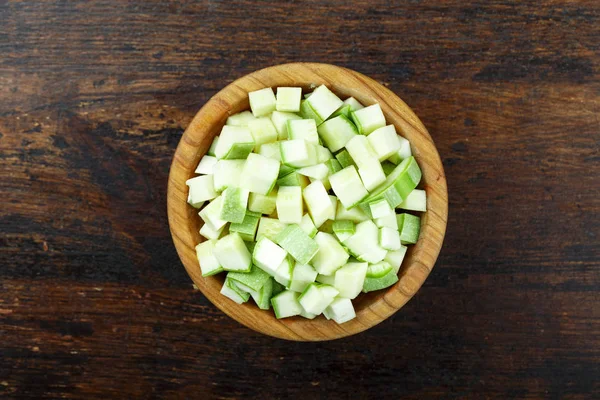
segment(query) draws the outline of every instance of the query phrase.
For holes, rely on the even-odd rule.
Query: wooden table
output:
[[[6,398],[369,398],[557,398],[584,399],[600,397],[600,1],[410,1],[391,7],[388,1],[337,2],[163,1],[92,1],[0,1],[0,397]],[[445,165],[449,188],[450,214],[445,245],[430,278],[412,301],[389,320],[360,335],[327,343],[291,343],[259,335],[226,317],[194,289],[174,250],[167,224],[165,197],[170,160],[183,131],[201,105],[232,80],[261,67],[291,61],[327,62],[355,69],[380,81],[402,97],[422,119],[435,140]]]

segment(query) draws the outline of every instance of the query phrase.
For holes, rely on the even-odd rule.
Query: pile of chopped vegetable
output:
[[[227,273],[221,294],[240,304],[252,298],[259,308],[266,310],[272,307],[278,319],[298,315],[311,319],[321,314],[341,324],[354,318],[355,312],[352,302],[359,294],[387,288],[398,281],[398,273],[408,246],[417,242],[420,230],[420,216],[396,209],[420,212],[426,211],[426,192],[416,188],[421,178],[421,170],[412,154],[409,142],[397,133],[394,125],[388,125],[379,104],[364,106],[351,97],[343,101],[324,85],[304,95],[299,87],[278,87],[276,95],[270,87],[249,93],[250,110],[230,116],[195,171],[199,175],[186,181],[189,187],[188,204],[202,210],[198,213],[204,223],[199,233],[207,240],[195,246],[202,274],[206,277],[223,272]]]

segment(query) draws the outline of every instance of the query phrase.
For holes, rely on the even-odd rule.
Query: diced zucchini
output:
[[[329,181],[334,192],[347,210],[353,207],[368,195],[368,193],[361,180],[354,166],[349,166],[334,174],[329,177]]]
[[[349,255],[333,235],[323,232],[318,232],[314,239],[318,246],[318,251],[311,262],[317,272],[324,275],[331,275],[348,261]]]
[[[339,108],[330,116],[329,120],[342,115],[348,118],[350,118],[350,113],[353,111],[351,106],[347,104],[344,104]]]
[[[331,152],[325,147],[320,145],[316,145],[315,147],[317,156],[317,162],[320,163],[324,163],[334,158]]]
[[[365,293],[369,292],[383,289],[391,286],[398,281],[398,277],[393,268],[386,262],[382,262],[378,264],[370,265],[367,271],[367,276],[364,282],[362,291]],[[384,274],[383,271],[387,271]],[[374,270],[374,272],[370,271]]]
[[[370,209],[372,217],[376,219],[392,215],[394,215],[394,210],[389,206],[388,202],[384,199],[380,199],[373,202],[369,204]]]
[[[225,125],[220,133],[219,140],[215,149],[215,156],[220,159],[245,159],[254,148],[255,144],[254,140],[250,131],[248,128]]]
[[[300,111],[299,113],[302,118],[307,119],[312,119],[316,121],[317,126],[323,123],[324,119],[319,116],[307,100],[302,100],[301,103]]]
[[[240,187],[240,179],[243,168],[245,164],[245,160],[219,160],[213,168],[213,172],[214,188],[217,192],[221,192],[228,187]]]
[[[355,223],[349,220],[337,220],[333,222],[333,229],[334,233],[350,233],[351,235],[355,233]]]
[[[259,223],[256,238],[258,241],[262,236],[266,237],[273,241],[279,233],[283,231],[287,226],[287,224],[282,222],[278,219],[271,218],[265,217],[261,217]]]
[[[306,141],[301,139],[297,139],[295,140],[289,140],[280,142],[281,159],[283,163],[289,166],[297,168],[305,167],[317,164],[317,156],[315,147]]]
[[[376,225],[370,220],[368,220],[357,224],[355,234],[345,241],[344,244],[350,251],[355,256],[362,261],[366,261],[370,263],[377,263],[384,259],[387,251],[379,246],[379,231]]]
[[[291,140],[297,140],[302,139],[311,144],[318,145],[319,143],[319,137],[316,124],[313,119],[307,119],[293,120],[287,120],[287,124],[288,138]]]
[[[199,244],[195,247],[196,253],[199,263],[202,275],[203,277],[211,276],[224,271],[224,270],[213,253],[216,241],[211,240],[207,240]]]
[[[276,202],[276,207],[279,220],[286,223],[292,223],[297,224],[301,223],[303,213],[302,190],[300,186],[279,186]]]
[[[253,120],[248,123],[248,127],[254,140],[256,148],[264,144],[276,142],[278,139],[278,133],[270,118],[268,117],[261,117]]]
[[[283,231],[279,233],[275,239],[276,244],[277,243],[284,249],[298,262],[302,264],[308,264],[319,250],[319,247],[316,241],[308,236],[297,224],[293,224],[286,227]]]
[[[342,106],[343,102],[332,92],[324,85],[321,85],[313,91],[310,97],[306,100],[310,105],[314,111],[322,120],[326,120],[332,114],[340,107]]]
[[[278,139],[283,140],[288,139],[287,122],[288,120],[301,119],[303,118],[298,115],[293,113],[286,112],[274,111],[271,115],[271,119],[278,133]]]
[[[188,191],[187,203],[191,205],[194,208],[199,209],[203,207],[206,202],[205,201],[199,202],[195,202],[197,203],[192,202],[192,198],[190,193]]]
[[[253,114],[249,111],[242,111],[242,112],[232,115],[227,118],[226,125],[235,126],[248,127],[249,122],[250,122],[256,119]]]
[[[318,276],[317,274],[316,282],[317,282],[333,286],[335,282],[335,275],[323,275],[319,274]]]
[[[420,217],[406,213],[396,215],[397,218],[398,228],[400,234],[401,244],[413,244],[417,242],[419,237],[420,229]]]
[[[335,216],[335,204],[332,204],[326,189],[321,181],[314,181],[303,190],[303,197],[314,224],[318,229],[331,215]]]
[[[305,214],[302,218],[301,222],[299,226],[309,237],[313,238],[317,233],[317,229],[314,224],[309,214]]]
[[[221,294],[239,304],[241,304],[249,300],[250,295],[248,293],[241,290],[236,286],[234,282],[226,278],[222,288],[220,292]]]
[[[280,164],[277,160],[272,159],[256,154],[249,154],[245,164],[240,179],[240,187],[244,188],[251,192],[266,195],[270,193],[274,186],[278,176]]]
[[[266,88],[248,93],[249,101],[252,112],[255,117],[259,117],[267,115],[271,113],[276,110],[276,99],[274,94],[272,88]]]
[[[200,235],[208,239],[215,240],[219,239],[221,235],[224,230],[225,226],[220,227],[222,228],[217,229],[213,229],[211,224],[207,223],[204,223],[199,231]]]
[[[273,294],[273,282],[274,284],[273,278],[270,277],[258,292],[258,294],[256,295],[251,294],[255,302],[260,309],[266,310],[270,309],[270,300]]]
[[[380,228],[379,235],[379,243],[382,248],[389,251],[395,251],[401,249],[400,235],[398,231],[394,229],[386,227],[382,227],[384,228]]]
[[[255,266],[252,266],[250,272],[246,273],[238,272],[230,272],[227,274],[227,278],[233,280],[242,284],[246,286],[252,290],[258,292],[270,278],[270,275],[259,268]]]
[[[331,304],[324,311],[324,315],[325,313],[328,315],[329,319],[333,319],[337,324],[342,324],[351,320],[356,317],[355,311],[351,300],[346,298],[339,297],[333,300]]]
[[[317,273],[313,267],[307,264],[302,264],[296,263],[293,269],[291,279],[290,290],[302,293],[306,288],[310,284],[314,282],[317,276]]]
[[[386,227],[398,230],[397,220],[396,215],[395,213],[392,213],[380,218],[376,218],[374,221],[378,228]]]
[[[369,143],[380,161],[382,161],[388,158],[394,154],[400,149],[401,143],[395,129],[394,125],[388,125],[377,129],[368,136]]]
[[[358,101],[353,97],[350,97],[345,100],[344,99],[344,104],[349,105],[352,109],[352,111],[356,111],[365,107]]]
[[[385,181],[386,177],[381,166],[381,165],[377,159],[373,159],[367,163],[365,163],[357,169],[364,187],[369,191],[372,191]]]
[[[216,157],[215,151],[219,140],[219,136],[216,136],[213,140],[213,141],[207,152],[207,155],[211,156]]]
[[[398,273],[404,258],[407,251],[407,247],[402,245],[401,245],[399,250],[392,251],[388,251],[388,252],[384,260],[391,265],[394,270],[395,275]]]
[[[329,168],[323,163],[307,167],[301,168],[296,171],[298,173],[305,176],[322,181],[322,180],[326,179],[329,174]]]
[[[188,179],[185,184],[189,187],[189,191],[188,202],[193,206],[200,206],[204,201],[211,200],[217,197],[217,194],[214,188],[214,181],[212,175],[204,175]]]
[[[222,228],[228,222],[220,218],[223,201],[223,197],[219,196],[213,200],[205,207],[199,212],[199,215],[205,223],[210,225],[213,230],[218,230]]]
[[[378,159],[376,153],[372,148],[368,140],[365,136],[360,135],[356,135],[349,140],[345,147],[348,152],[358,168],[367,167],[374,162],[378,163]]]
[[[246,213],[242,222],[240,223],[231,223],[229,229],[230,232],[237,232],[244,241],[254,241],[256,234],[260,218],[256,216]]]
[[[362,203],[367,204],[380,199],[385,198],[388,202],[391,208],[396,208],[402,201],[417,185],[421,178],[421,171],[415,159],[411,156],[400,163],[392,173],[387,176],[386,180],[373,191],[369,196],[364,199]]]
[[[219,219],[230,222],[242,223],[243,222],[246,211],[249,193],[247,190],[234,187],[229,187],[222,193],[222,205]]]
[[[235,233],[230,233],[230,234],[218,240],[215,245],[213,252],[215,256],[224,270],[229,271],[249,272],[252,266],[250,254],[239,234]]]
[[[404,199],[404,201],[397,207],[402,209],[416,211],[420,211],[424,212],[427,210],[426,199],[426,194],[425,190],[415,189]]]
[[[296,171],[296,169],[287,165],[283,164],[281,164],[278,176],[278,178],[281,178],[286,176],[295,171]]]
[[[206,156],[203,156],[198,165],[195,171],[196,174],[208,175],[212,175],[213,173],[213,168],[216,164],[218,160],[217,158],[209,155],[204,155]]]
[[[352,112],[351,115],[352,120],[357,127],[360,134],[364,135],[368,135],[375,130],[386,125],[386,121],[382,111],[379,104],[375,104]]]
[[[341,168],[345,168],[352,165],[356,166],[356,164],[350,155],[348,151],[344,149],[344,150],[340,151],[336,156],[336,158],[340,164]]]
[[[329,171],[329,175],[331,175],[342,170],[342,168],[338,160],[334,159],[330,159],[325,162],[325,164]]]
[[[274,212],[276,208],[276,200],[278,191],[275,187],[268,195],[264,195],[256,193],[250,193],[248,203],[248,210],[259,213],[268,215]]]
[[[284,186],[298,186],[304,188],[310,184],[310,181],[308,177],[299,173],[298,170],[295,170],[290,173],[282,177],[277,180],[277,186],[283,187]]]
[[[299,293],[290,290],[286,290],[282,292],[271,298],[271,302],[276,318],[280,319],[298,315],[302,314],[302,307],[298,301]]]
[[[294,263],[292,259],[288,255],[282,262],[275,272],[274,278],[276,282],[286,287],[289,287],[291,283],[292,275],[294,267]]]
[[[253,263],[271,276],[275,276],[275,273],[287,255],[286,251],[266,237],[261,237],[258,241],[254,249],[252,256]]]
[[[364,262],[349,262],[335,272],[334,286],[339,292],[339,296],[344,298],[353,299],[357,297],[362,290],[368,267],[368,263]]]
[[[397,165],[403,160],[413,155],[412,153],[409,141],[401,136],[398,136],[398,140],[400,141],[400,147],[398,151],[389,157],[389,161]]]
[[[318,128],[318,133],[321,138],[330,151],[335,152],[343,148],[351,138],[358,134],[356,127],[354,125],[346,116],[340,115],[321,124]]]
[[[256,153],[268,158],[276,160],[281,162],[281,157],[280,146],[279,142],[275,142],[271,143],[267,143],[260,145]]]
[[[311,283],[306,288],[300,295],[298,299],[303,309],[309,313],[317,315],[321,314],[331,303],[338,293],[337,289],[331,286],[323,284]]]
[[[342,202],[338,199],[337,210],[335,219],[342,219],[342,220],[346,219],[352,221],[356,223],[362,222],[368,220],[369,218],[360,207],[355,207],[349,210],[345,208]]]
[[[302,88],[298,87],[277,87],[276,106],[276,110],[286,112],[296,112],[300,111],[300,103],[302,96]]]

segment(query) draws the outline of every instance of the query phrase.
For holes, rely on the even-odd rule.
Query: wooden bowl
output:
[[[441,248],[447,223],[447,187],[442,163],[431,137],[422,123],[409,107],[395,94],[375,81],[355,71],[327,64],[307,63],[291,63],[266,68],[247,75],[233,82],[214,96],[202,107],[186,130],[177,148],[171,167],[168,186],[168,214],[170,229],[176,249],[189,275],[200,290],[211,302],[228,315],[253,330],[279,338],[300,341],[318,341],[335,339],[359,333],[383,321],[401,308],[419,289],[431,271]],[[187,204],[187,193],[186,180],[194,176],[194,171],[200,159],[207,151],[215,136],[219,134],[228,116],[249,109],[248,92],[266,87],[299,86],[309,90],[324,83],[342,98],[353,96],[363,104],[368,105],[379,102],[389,124],[394,124],[397,130],[410,141],[413,153],[424,175],[419,186],[427,191],[427,212],[423,213],[420,237],[416,245],[410,246],[399,273],[399,282],[387,289],[360,295],[353,301],[356,311],[356,318],[341,325],[320,316],[312,320],[296,317],[277,320],[272,311],[260,310],[252,301],[239,305],[219,293],[224,280],[224,275],[202,278],[194,247],[204,239],[198,234],[201,222],[197,210]]]

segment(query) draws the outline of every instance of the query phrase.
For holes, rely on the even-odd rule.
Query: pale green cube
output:
[[[323,232],[318,232],[314,239],[318,246],[318,251],[312,259],[311,263],[318,273],[324,275],[331,275],[348,261],[349,255],[333,235]]]
[[[215,256],[223,268],[227,271],[249,272],[251,268],[251,255],[238,233],[230,233],[230,234],[218,240],[213,251]]]
[[[276,110],[286,112],[300,112],[300,104],[302,96],[302,88],[298,87],[277,87],[276,104]]]
[[[222,197],[223,201],[219,218],[222,220],[235,223],[242,223],[245,217],[249,193],[247,190],[233,187],[229,187],[223,192]]]
[[[278,217],[281,222],[298,224],[301,223],[303,213],[302,190],[300,186],[283,186],[278,189],[278,192],[276,202],[276,206]]]
[[[217,259],[214,255],[214,250],[216,241],[208,240],[199,244],[195,247],[196,253],[199,263],[202,275],[203,276],[211,276],[224,271],[224,270]]]
[[[258,193],[264,195],[268,195],[273,188],[277,179],[279,171],[280,163],[276,160],[265,157],[258,154],[249,154],[244,166],[240,179],[240,187],[254,193]]]
[[[260,117],[265,116],[271,113],[276,110],[276,98],[272,88],[269,87],[248,93],[249,100],[250,106],[252,112],[255,117]]]

